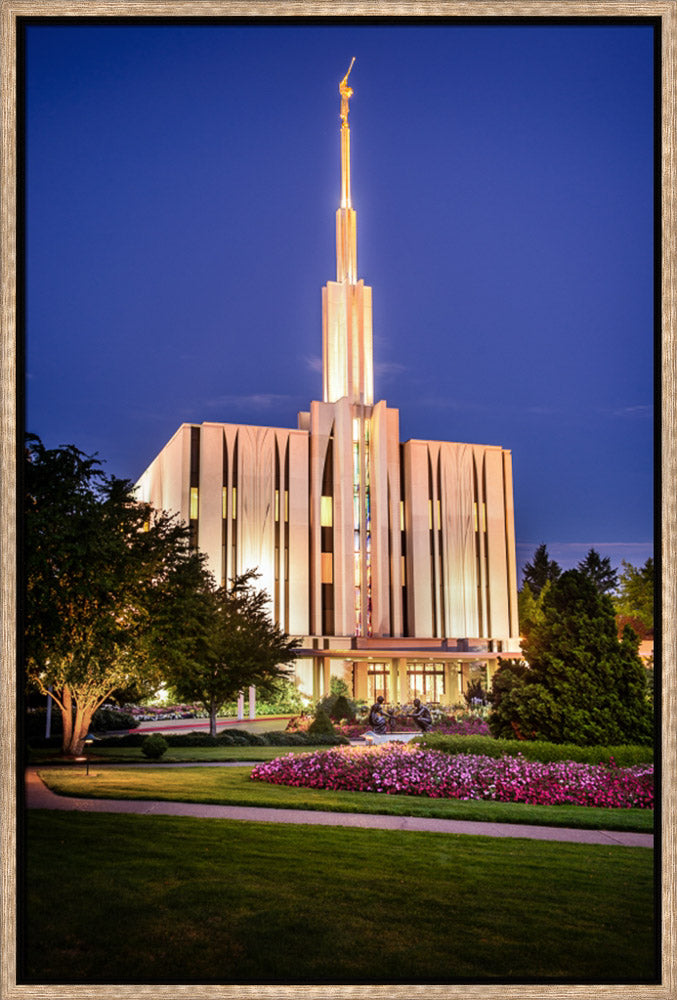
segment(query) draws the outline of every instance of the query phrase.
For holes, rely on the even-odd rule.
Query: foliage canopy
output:
[[[114,689],[138,681],[159,680],[169,644],[178,660],[186,653],[181,637],[191,632],[199,607],[194,597],[207,578],[201,557],[190,549],[187,530],[173,518],[137,501],[132,482],[105,475],[96,456],[88,456],[72,445],[48,450],[37,436],[27,436],[24,477],[25,583],[26,628],[24,649],[29,682],[51,698],[60,709],[63,726],[63,752],[69,756],[81,753],[93,713]]]
[[[259,574],[252,569],[233,578],[229,586],[217,588],[205,587],[199,596],[204,612],[202,630],[187,638],[193,649],[191,656],[180,656],[168,663],[168,680],[180,698],[201,702],[210,714],[210,733],[216,735],[216,717],[221,706],[252,684],[265,693],[274,693],[278,681],[288,675],[284,665],[294,661],[299,643],[297,639],[291,639],[273,622],[267,609],[269,597],[265,590],[256,589],[254,583]]]
[[[492,696],[493,707],[489,720],[492,735],[507,738],[541,739],[557,743],[568,742],[579,745],[648,744],[652,738],[652,713],[647,697],[645,670],[637,654],[637,637],[631,629],[626,629],[621,639],[617,637],[614,608],[610,598],[600,592],[589,578],[577,570],[569,570],[551,584],[542,602],[542,620],[534,624],[523,644],[524,657],[529,665],[504,663],[494,676]]]

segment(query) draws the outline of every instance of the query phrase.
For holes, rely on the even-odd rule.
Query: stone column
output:
[[[389,673],[389,684],[390,702],[394,704],[401,702],[399,687],[399,677],[397,665],[398,661],[395,659],[391,659],[388,661]]]
[[[408,681],[407,672],[407,661],[403,658],[399,658],[393,661],[396,665],[398,680],[398,699],[400,704],[406,703],[409,699]]]
[[[256,686],[249,686],[249,719],[252,720],[256,718]]]
[[[354,665],[354,697],[358,700],[367,700],[368,694],[368,689],[367,676],[368,666],[366,662],[358,661]]]

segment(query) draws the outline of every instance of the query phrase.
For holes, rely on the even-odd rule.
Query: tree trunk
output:
[[[87,706],[83,708],[77,706],[74,726],[69,754],[77,757],[83,754],[84,747],[86,738],[88,734],[92,716],[94,711],[94,706]]]
[[[215,737],[217,734],[217,721],[217,707],[216,703],[212,701],[209,708],[210,716],[210,735]]]
[[[70,757],[71,753],[70,747],[72,740],[73,725],[72,710],[72,697],[69,685],[64,685],[61,698],[62,704],[59,706],[61,711],[63,735],[62,736],[62,753]]]

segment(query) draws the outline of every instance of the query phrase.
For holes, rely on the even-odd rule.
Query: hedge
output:
[[[349,740],[340,735],[333,736],[303,733],[292,733],[284,731],[274,731],[256,734],[243,730],[233,730],[219,733],[216,737],[197,731],[186,733],[162,733],[169,747],[265,746],[280,747],[343,745],[349,745]],[[140,747],[148,734],[138,732],[116,737],[111,736],[97,739],[95,746],[102,747]]]
[[[546,763],[565,760],[591,764],[606,763],[613,757],[617,765],[627,767],[653,762],[653,748],[644,746],[623,745],[606,747],[583,747],[571,744],[558,744],[542,741],[524,741],[500,739],[483,736],[460,736],[429,733],[413,739],[412,743],[427,749],[436,750],[451,754],[476,754],[496,758],[521,755],[528,760]]]

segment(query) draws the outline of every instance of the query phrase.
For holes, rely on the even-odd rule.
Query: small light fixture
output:
[[[96,738],[94,736],[90,731],[86,737],[84,742],[84,746],[87,747],[91,746],[95,741]],[[86,775],[89,776],[89,758],[85,756],[86,764]]]

